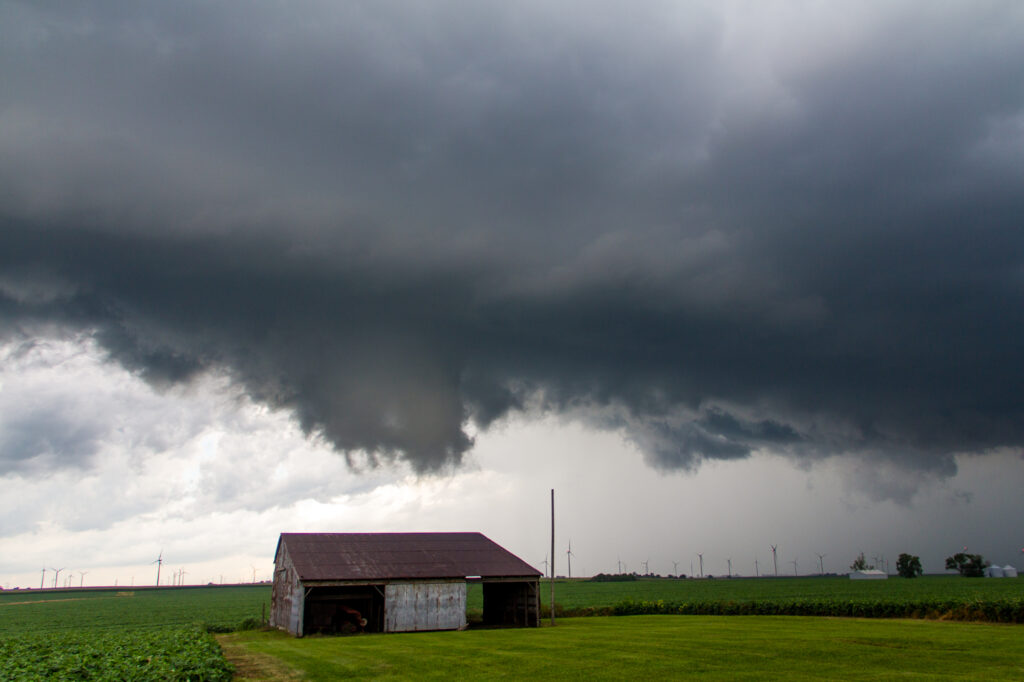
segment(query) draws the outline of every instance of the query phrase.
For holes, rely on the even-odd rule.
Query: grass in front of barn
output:
[[[632,616],[563,619],[553,628],[476,630],[447,632],[296,638],[277,632],[247,632],[221,636],[221,643],[280,661],[291,674],[311,680],[333,680],[354,677],[441,679],[555,678],[592,679],[662,678],[699,675],[707,679],[801,679],[884,678],[999,680],[1024,678],[1024,643],[1019,626],[910,620],[881,620],[778,617]]]

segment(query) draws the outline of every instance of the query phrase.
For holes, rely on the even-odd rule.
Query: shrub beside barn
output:
[[[479,533],[282,533],[276,549],[270,625],[299,636],[321,632],[396,632],[459,629],[466,627],[466,591],[468,582],[482,583],[484,624],[535,627],[539,625],[539,571]]]

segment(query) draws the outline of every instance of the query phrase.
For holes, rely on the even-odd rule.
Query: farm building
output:
[[[857,570],[849,572],[849,578],[852,580],[862,580],[887,579],[888,575],[883,571],[875,569],[869,569],[865,570]]]
[[[479,533],[282,533],[276,549],[270,624],[298,636],[320,632],[362,631],[387,632],[457,629],[466,627],[466,584],[479,581],[483,592],[483,617],[486,625],[539,626],[539,571]]]

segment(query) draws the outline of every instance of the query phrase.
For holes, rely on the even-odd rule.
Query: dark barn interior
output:
[[[320,586],[307,588],[304,621],[304,632],[311,634],[315,633],[328,634],[363,632],[384,632],[384,585],[364,585],[362,586]]]
[[[538,598],[536,583],[521,581],[485,581],[483,585],[483,625],[506,626],[536,626],[540,615],[537,610]]]

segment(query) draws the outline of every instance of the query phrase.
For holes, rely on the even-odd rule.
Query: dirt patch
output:
[[[34,600],[14,602],[6,602],[0,603],[0,606],[6,606],[21,605],[45,603],[59,602],[78,601],[85,599],[83,598],[66,598],[62,599],[56,599]]]
[[[237,641],[237,635],[228,634],[215,636],[226,659],[235,667],[235,674],[232,680],[267,681],[286,681],[303,679],[302,673],[290,667],[275,657],[252,651]]]

